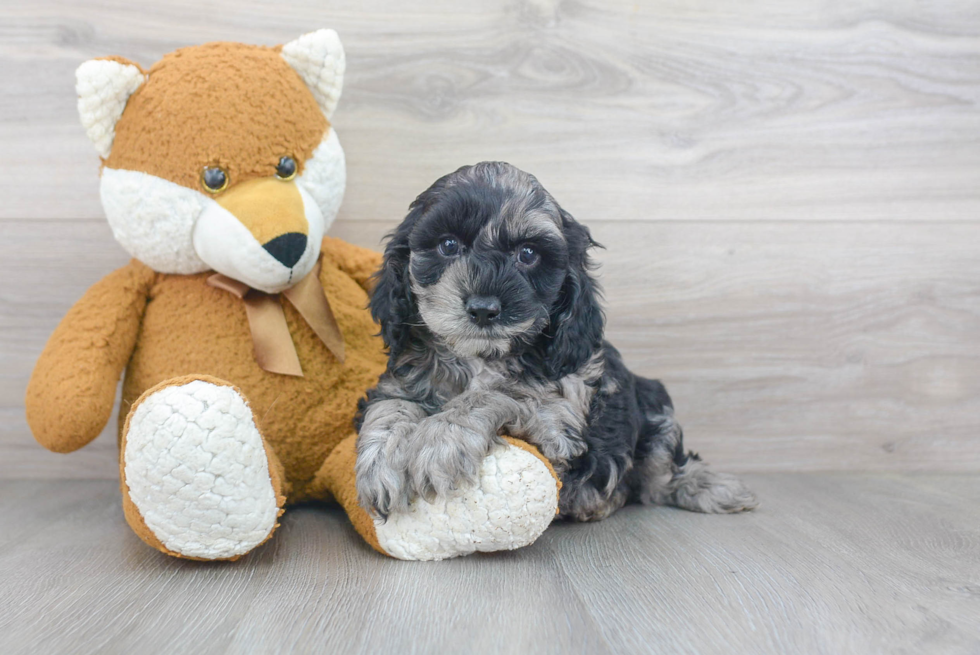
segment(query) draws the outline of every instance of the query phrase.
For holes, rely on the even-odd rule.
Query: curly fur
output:
[[[732,512],[755,508],[755,498],[737,479],[711,472],[695,454],[684,451],[682,431],[674,419],[671,401],[662,383],[637,376],[627,370],[618,351],[603,339],[604,317],[588,251],[596,245],[588,229],[563,210],[534,177],[506,163],[488,162],[462,168],[438,180],[412,203],[407,217],[390,237],[370,305],[389,352],[388,370],[360,404],[357,479],[360,503],[383,517],[419,496],[432,498],[473,480],[483,457],[504,432],[533,443],[550,460],[563,481],[559,514],[574,520],[599,520],[631,501],[673,505],[700,512]],[[497,298],[501,313],[484,326],[467,315],[467,300],[473,296]],[[538,256],[532,263],[523,262],[518,255],[527,246]],[[440,245],[450,238],[459,245],[458,252],[445,253]]]

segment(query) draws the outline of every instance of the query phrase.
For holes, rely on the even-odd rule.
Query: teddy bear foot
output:
[[[420,498],[413,502],[407,511],[394,513],[385,521],[375,518],[374,525],[378,543],[387,554],[403,560],[440,560],[473,553],[516,549],[533,543],[550,524],[557,512],[559,484],[550,466],[524,443],[508,438],[508,444],[499,446],[485,458],[480,468],[477,484],[430,503]]]
[[[127,421],[122,444],[121,478],[127,520],[144,542],[174,556],[203,560],[236,559],[268,539],[276,527],[283,500],[278,491],[279,477],[271,464],[275,457],[266,447],[255,424],[249,406],[236,389],[218,380],[186,378],[159,385],[145,393],[135,404]]]

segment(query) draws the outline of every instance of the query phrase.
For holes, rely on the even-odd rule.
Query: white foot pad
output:
[[[138,405],[130,421],[124,456],[126,482],[130,496],[147,526],[168,549],[182,555],[208,559],[222,559],[244,554],[265,540],[275,527],[278,509],[263,443],[248,406],[234,389],[198,380],[184,385],[165,388],[151,395]]]
[[[380,545],[391,556],[406,560],[439,560],[472,553],[516,549],[530,544],[539,537],[555,517],[558,499],[556,482],[543,462],[529,452],[508,444],[498,448],[485,458],[481,466],[477,485],[431,503],[421,499],[414,502],[407,512],[391,514],[386,522],[375,521],[376,532]]]

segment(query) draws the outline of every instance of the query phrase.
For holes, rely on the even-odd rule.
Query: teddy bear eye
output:
[[[276,175],[279,179],[286,180],[292,179],[295,176],[297,168],[295,160],[289,156],[283,156],[279,161],[276,168]]]
[[[225,171],[218,167],[207,167],[202,171],[201,181],[206,190],[212,193],[217,193],[225,189],[228,184],[228,177]]]

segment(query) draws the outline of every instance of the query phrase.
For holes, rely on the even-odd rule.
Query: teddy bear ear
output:
[[[344,49],[336,32],[331,29],[321,29],[314,32],[306,34],[282,46],[281,55],[289,65],[299,74],[313,94],[319,106],[328,119],[332,116],[341,94],[346,63]]]
[[[81,122],[89,138],[102,158],[109,156],[115,133],[115,125],[121,116],[129,98],[145,80],[145,74],[139,66],[120,58],[111,59],[95,59],[84,62],[76,71],[76,89],[78,97],[78,110]]]

